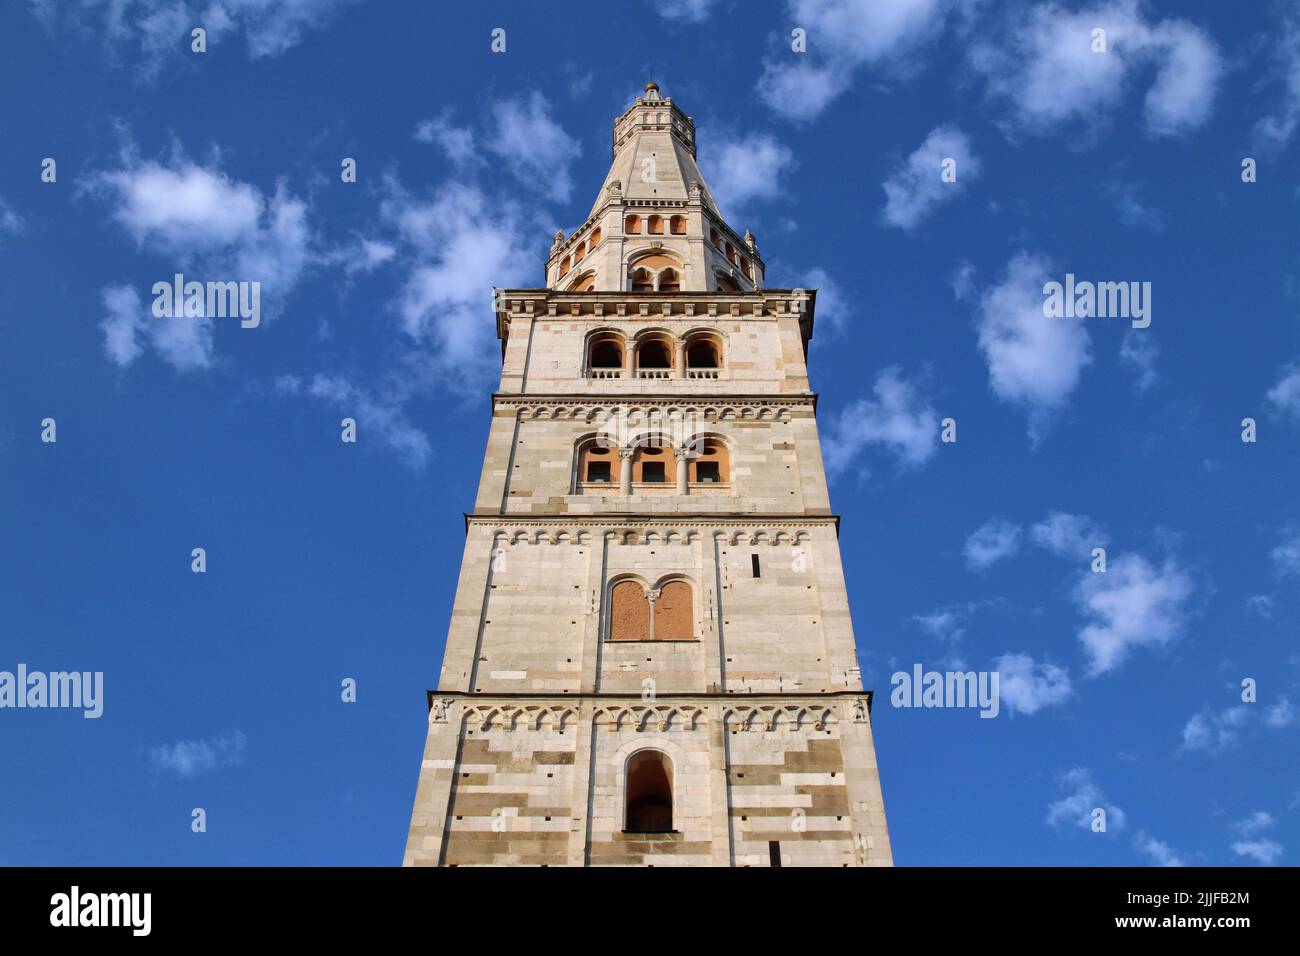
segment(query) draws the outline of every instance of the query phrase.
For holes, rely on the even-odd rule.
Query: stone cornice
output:
[[[816,412],[819,395],[811,392],[783,394],[771,393],[755,395],[722,394],[622,393],[512,393],[494,392],[491,397],[492,408],[515,408],[521,413],[531,410],[536,418],[541,409],[572,418],[589,414],[597,409],[622,409],[630,411],[655,412],[672,419],[674,410],[699,408],[719,411],[712,418],[736,418],[750,420],[761,417],[752,410],[809,406]]]
[[[816,297],[816,289],[768,289],[738,293],[699,291],[664,292],[599,291],[577,292],[537,288],[531,289],[495,289],[494,296],[498,338],[506,340],[513,319],[554,318],[577,318],[591,320],[643,319],[652,316],[660,319],[753,318],[768,319],[797,315],[805,342],[812,337]]]

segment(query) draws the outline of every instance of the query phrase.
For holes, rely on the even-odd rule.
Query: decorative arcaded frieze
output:
[[[607,541],[613,545],[677,544],[686,545],[715,540],[729,546],[748,545],[756,546],[801,545],[811,540],[811,528],[819,524],[833,524],[837,519],[831,516],[821,519],[802,516],[796,521],[712,518],[698,520],[670,518],[663,520],[620,520],[607,516],[588,519],[566,517],[561,523],[552,516],[540,520],[545,523],[530,522],[523,516],[469,516],[470,523],[495,527],[494,537],[500,545],[588,545],[595,541]]]
[[[793,731],[810,729],[825,730],[830,725],[840,723],[835,704],[796,704],[778,705],[753,705],[730,707],[724,711],[724,723],[729,731]]]
[[[567,399],[548,400],[518,396],[497,395],[494,402],[495,409],[514,409],[521,420],[572,420],[582,422],[599,422],[617,416],[629,422],[641,419],[648,422],[658,418],[665,421],[788,421],[793,417],[792,409],[813,407],[816,397],[809,395],[738,400],[734,397],[722,396],[714,399],[693,395],[680,402],[657,400],[630,400],[625,396],[593,396],[579,400]]]

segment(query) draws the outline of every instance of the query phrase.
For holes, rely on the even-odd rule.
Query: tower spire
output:
[[[547,269],[548,287],[573,291],[635,290],[637,258],[654,258],[653,290],[751,292],[763,288],[764,265],[751,236],[746,239],[725,221],[697,164],[695,127],[692,119],[651,80],[629,108],[614,121],[612,136],[612,162],[585,224],[552,247]],[[668,274],[668,286],[661,286],[659,278]]]

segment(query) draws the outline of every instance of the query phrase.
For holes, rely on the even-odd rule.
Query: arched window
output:
[[[673,771],[671,762],[665,753],[657,750],[645,749],[632,754],[626,765],[626,794],[624,831],[630,833],[673,833]]]
[[[570,287],[569,291],[574,292],[586,292],[594,289],[595,277],[595,273],[589,273],[579,279]]]
[[[591,371],[601,370],[621,370],[624,366],[624,347],[622,339],[615,334],[607,333],[593,336],[589,342],[588,367]]]
[[[670,218],[670,232],[675,235],[684,235],[686,232],[686,220],[684,216],[680,215],[675,215]]]
[[[639,215],[631,214],[625,218],[625,233],[630,234],[640,234],[641,230],[641,221]]]
[[[611,601],[609,635],[610,641],[644,641],[650,639],[650,610],[644,587],[639,582],[632,580],[624,580],[616,583],[611,591]]]
[[[657,215],[650,215],[647,221],[647,232],[650,234],[663,234],[663,221],[661,216]]]
[[[574,263],[575,265],[585,257],[586,251],[586,247],[585,242],[580,242],[574,250]]]
[[[653,276],[648,269],[638,268],[632,273],[632,291],[637,292],[649,292],[654,291]]]
[[[729,276],[718,271],[715,275],[718,288],[718,291],[729,293],[738,293],[741,291],[739,285]]]
[[[715,247],[721,249],[721,239],[717,229],[710,229],[710,240]]]
[[[737,261],[737,258],[735,250],[729,242],[725,244],[725,254],[728,260],[730,260],[734,265]]]
[[[570,270],[570,258],[566,255],[561,261],[559,268],[559,276],[563,277]]]
[[[740,261],[740,269],[747,279],[752,279],[752,271],[750,263],[748,259],[742,258]]]
[[[652,637],[656,640],[693,640],[695,636],[691,586],[685,581],[673,580],[662,585],[659,589],[659,594],[652,606]]]
[[[638,343],[636,353],[636,366],[638,377],[653,378],[668,378],[673,366],[671,345],[666,337],[659,335],[645,337]]]
[[[578,482],[582,485],[608,485],[616,482],[619,458],[615,448],[602,445],[593,439],[581,447],[578,458]],[[604,493],[602,489],[597,493]]]
[[[700,484],[705,485],[729,482],[729,464],[726,446],[719,440],[705,439],[694,446],[695,453],[688,458],[688,478],[690,485]]]
[[[686,368],[695,370],[716,369],[720,368],[722,364],[720,343],[714,336],[706,334],[700,334],[689,339],[686,344]]]
[[[601,231],[600,227],[596,227],[591,231],[588,241],[588,247],[593,249],[601,241]]]
[[[665,445],[655,444],[637,448],[633,457],[632,472],[633,483],[664,484],[675,480],[675,460],[670,448]]]
[[[671,269],[667,269],[659,274],[658,290],[664,292],[675,292],[680,291],[681,286],[680,279],[680,274],[675,270]]]

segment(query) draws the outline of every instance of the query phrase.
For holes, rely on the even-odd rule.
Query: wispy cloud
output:
[[[568,134],[551,115],[549,102],[538,92],[534,91],[529,96],[499,101],[492,105],[492,126],[486,138],[486,148],[506,165],[520,184],[549,200],[559,202],[569,201],[573,188],[571,165],[582,154],[579,142]]]
[[[1049,551],[1059,557],[1073,560],[1090,558],[1093,549],[1107,546],[1109,542],[1108,534],[1090,516],[1053,511],[1042,520],[1031,527],[1028,534],[1032,543]]]
[[[990,519],[969,535],[963,547],[967,565],[972,570],[983,571],[998,562],[1017,553],[1020,547],[1023,532],[1020,526],[1000,517],[995,517]]]
[[[1191,578],[1173,558],[1166,558],[1159,566],[1138,554],[1125,554],[1110,561],[1106,573],[1082,572],[1074,593],[1074,599],[1081,612],[1091,620],[1080,630],[1078,637],[1089,659],[1091,674],[1096,675],[1113,670],[1125,661],[1135,649],[1166,646],[1180,635],[1190,612],[1189,604],[1194,592]]]
[[[1109,121],[1147,72],[1154,69],[1154,79],[1145,91],[1144,114],[1146,131],[1153,136],[1175,136],[1202,126],[1211,114],[1223,70],[1222,58],[1212,38],[1194,24],[1181,19],[1147,20],[1137,0],[1113,0],[1074,11],[1052,2],[1007,11],[1005,28],[989,32],[971,46],[970,64],[985,79],[991,100],[1011,106],[1008,126],[1017,131],[1045,133],[1072,122],[1094,129]],[[1093,30],[1105,30],[1105,52],[1095,52]]]
[[[1163,867],[1182,867],[1187,865],[1183,855],[1177,851],[1167,843],[1141,830],[1135,838],[1134,847],[1137,852],[1151,861],[1152,865]]]
[[[340,10],[360,0],[150,0],[114,0],[102,3],[83,0],[33,0],[31,5],[38,18],[51,29],[74,28],[94,31],[118,56],[136,63],[143,78],[155,78],[165,63],[190,50],[191,31],[198,26],[206,31],[209,50],[242,31],[250,58],[275,57],[298,45],[308,31],[329,25]],[[91,17],[101,16],[100,23],[92,27]]]
[[[999,695],[1002,705],[1012,713],[1031,715],[1044,708],[1062,703],[1072,695],[1072,684],[1067,670],[1059,666],[1044,662],[1037,662],[1026,653],[1006,653],[994,661],[994,669],[999,675]]]
[[[129,141],[122,149],[117,167],[91,174],[80,189],[107,205],[112,219],[129,235],[141,252],[153,259],[153,281],[171,281],[175,272],[187,273],[186,280],[260,283],[261,318],[272,320],[316,256],[306,203],[292,195],[283,182],[269,195],[251,184],[232,179],[215,164],[202,165],[186,157],[177,146],[167,160],[144,160]],[[201,370],[213,365],[214,334],[210,317],[156,317],[146,309],[136,287],[118,283],[102,290],[101,295],[106,315],[100,325],[108,358],[121,367],[129,366],[151,345],[159,357],[179,371]]]
[[[1105,810],[1107,833],[1122,831],[1128,822],[1123,810],[1108,799],[1094,779],[1091,770],[1083,767],[1075,767],[1058,777],[1058,786],[1061,796],[1049,805],[1046,821],[1049,826],[1058,828],[1066,825],[1091,830],[1094,824],[1094,812],[1098,809]]]
[[[956,127],[944,125],[934,128],[908,158],[902,167],[888,178],[883,185],[887,201],[881,217],[886,224],[909,230],[921,223],[941,204],[957,197],[965,188],[967,183],[980,175],[980,162],[972,151],[968,137]],[[948,160],[954,161],[954,178],[949,182],[942,177],[942,164]]]
[[[236,729],[211,738],[195,740],[185,740],[149,748],[149,757],[156,771],[176,774],[184,779],[219,769],[244,763],[247,739],[243,732]]]
[[[736,139],[724,139],[714,144],[702,162],[711,191],[723,211],[733,216],[742,213],[756,201],[769,200],[786,195],[782,177],[794,167],[794,154],[789,148],[768,134],[752,133]]]
[[[913,68],[907,57],[938,34],[951,14],[970,6],[970,0],[789,0],[787,19],[791,26],[806,30],[810,52],[799,54],[787,50],[765,61],[763,74],[757,85],[763,99],[778,115],[791,120],[811,120],[853,85],[857,71],[870,68],[892,73]]]
[[[846,407],[828,428],[824,445],[827,468],[833,474],[841,473],[870,448],[880,448],[892,456],[900,470],[911,470],[921,467],[933,456],[937,448],[939,417],[917,383],[907,380],[898,367],[888,367],[880,372],[873,387],[873,398],[857,400]]]
[[[1081,319],[1045,316],[1043,291],[1051,266],[1045,257],[1021,251],[1012,258],[1000,283],[984,291],[979,301],[977,320],[979,345],[987,363],[991,387],[999,399],[1027,410],[1030,437],[1035,444],[1042,440],[1055,416],[1065,407],[1078,384],[1084,368],[1092,361],[1089,334]]]

